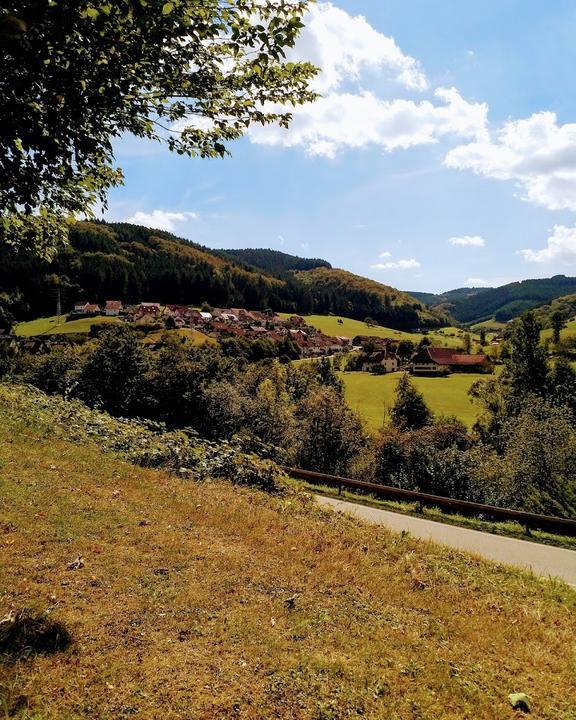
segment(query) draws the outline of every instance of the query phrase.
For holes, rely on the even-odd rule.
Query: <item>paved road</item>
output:
[[[409,531],[413,536],[473,553],[496,562],[531,570],[537,575],[547,577],[557,577],[576,587],[576,551],[569,550],[491,534],[396,513],[380,509],[323,496],[317,495],[317,499],[320,504],[352,515],[373,524],[385,525],[395,531]]]

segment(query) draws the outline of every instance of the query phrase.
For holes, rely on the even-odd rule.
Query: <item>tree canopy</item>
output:
[[[178,154],[218,157],[227,154],[227,143],[240,137],[250,124],[276,122],[286,127],[291,119],[289,107],[315,99],[307,84],[317,71],[311,64],[288,62],[285,50],[292,47],[303,25],[302,16],[309,0],[116,0],[12,0],[0,8],[0,91],[3,101],[0,137],[0,242],[30,248],[48,257],[66,236],[67,223],[76,214],[88,212],[95,201],[106,202],[106,190],[122,182],[122,172],[115,164],[112,141],[124,133],[164,142]]]

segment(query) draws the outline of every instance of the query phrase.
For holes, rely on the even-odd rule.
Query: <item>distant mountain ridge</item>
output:
[[[576,277],[568,277],[564,275],[557,275],[550,278],[524,280],[493,288],[462,288],[438,294],[412,292],[410,294],[424,302],[430,307],[448,312],[459,322],[468,323],[480,322],[489,319],[504,322],[520,315],[524,312],[548,304],[559,297],[576,293]]]

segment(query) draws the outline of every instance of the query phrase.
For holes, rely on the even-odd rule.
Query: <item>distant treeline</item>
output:
[[[176,237],[170,233],[125,223],[78,222],[71,229],[70,244],[59,252],[51,263],[30,255],[16,254],[5,248],[0,249],[0,306],[4,316],[19,320],[54,314],[59,291],[64,311],[70,310],[75,300],[83,299],[101,303],[108,299],[119,299],[126,303],[145,301],[199,305],[204,302],[214,306],[307,313],[342,314],[358,319],[372,318],[380,324],[402,329],[446,324],[441,314],[425,311],[415,299],[394,289],[325,265],[311,270],[299,270],[305,262],[318,263],[286,255],[282,260],[274,253],[274,262],[270,261],[279,277],[256,270],[245,263],[239,264],[221,253]]]

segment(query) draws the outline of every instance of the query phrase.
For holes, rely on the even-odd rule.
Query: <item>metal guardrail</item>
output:
[[[481,516],[486,519],[499,520],[513,520],[526,527],[527,531],[538,529],[566,535],[576,535],[576,519],[569,519],[532,513],[440,496],[373,483],[365,482],[352,479],[284,466],[282,468],[289,476],[316,484],[336,486],[340,495],[343,487],[358,490],[384,498],[410,502],[417,502],[421,510],[425,506],[437,507],[469,516]]]

